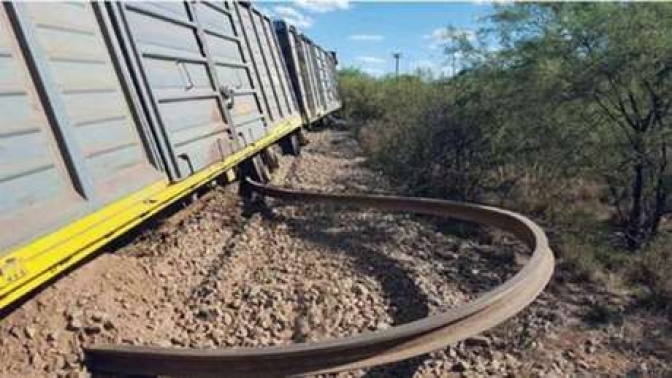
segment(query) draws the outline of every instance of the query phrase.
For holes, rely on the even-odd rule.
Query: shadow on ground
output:
[[[337,232],[333,232],[334,221],[327,212],[314,212],[306,219],[287,218],[276,214],[262,213],[268,221],[287,224],[296,237],[324,246],[329,253],[345,255],[352,259],[353,267],[361,274],[369,276],[379,282],[390,304],[389,313],[395,325],[403,324],[427,317],[429,313],[428,299],[424,293],[416,284],[407,270],[395,260],[369,246],[372,234],[383,238],[389,231],[368,222],[358,222],[355,227],[356,231],[342,229]],[[373,368],[367,373],[366,377],[412,376],[427,356],[421,356],[416,358],[380,367]],[[325,232],[326,228],[333,231]]]

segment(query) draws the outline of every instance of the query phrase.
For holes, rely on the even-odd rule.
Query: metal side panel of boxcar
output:
[[[73,4],[6,3],[2,15],[0,70],[2,81],[0,100],[2,115],[0,121],[0,228],[14,231],[1,234],[0,246],[3,250],[34,238],[77,217],[95,210],[113,201],[163,179],[157,167],[144,126],[140,124],[117,73],[116,54],[107,43],[93,5],[85,3]]]
[[[335,111],[342,107],[342,101],[340,95],[338,81],[338,70],[337,72],[338,60],[335,51],[330,51],[329,54],[330,69],[330,73],[331,83],[335,107]]]
[[[329,66],[327,58],[327,54],[321,47],[317,46],[318,60],[320,68],[320,76],[322,84],[322,88],[324,96],[324,110],[325,114],[330,113],[331,111],[331,82],[329,76]]]
[[[337,86],[336,61],[335,54],[327,52],[304,35],[298,32],[296,28],[279,19],[276,23],[276,34],[280,42],[295,93],[303,117],[308,123],[312,123],[337,110],[341,107]]]
[[[272,68],[268,51],[263,45],[261,35],[259,31],[259,21],[261,16],[248,4],[234,2],[234,6],[241,25],[241,31],[245,39],[246,45],[257,72],[260,88],[266,103],[266,115],[268,123],[273,125],[282,120],[283,116],[280,105],[280,97],[272,80],[271,71],[275,68]]]
[[[13,231],[0,234],[0,309],[13,302],[174,201],[226,171],[300,127],[300,117],[287,118],[266,131],[257,90],[252,90],[251,77],[257,73],[243,55],[243,41],[232,20],[235,16],[225,3],[163,3],[3,3],[0,7],[0,209],[0,229]]]
[[[292,90],[294,94],[295,106],[299,108],[302,116],[307,122],[311,119],[309,104],[309,96],[307,92],[309,89],[305,81],[299,59],[298,46],[296,38],[296,29],[292,26],[288,25],[285,21],[280,20],[276,20],[274,24],[278,42],[287,70],[287,74]]]
[[[288,76],[287,65],[282,53],[272,22],[269,18],[265,18],[264,23],[265,29],[271,52],[276,62],[278,78],[279,83],[283,94],[284,104],[286,108],[286,113],[291,116],[299,114],[296,105],[296,101],[291,83]]]
[[[311,63],[314,79],[318,107],[317,108],[317,114],[320,118],[326,113],[326,102],[324,85],[323,78],[323,70],[319,54],[319,47],[309,40],[308,49],[309,60]]]
[[[328,113],[331,113],[341,108],[341,104],[339,95],[338,90],[337,80],[336,61],[335,53],[325,51],[326,73],[326,77],[328,89]]]
[[[309,46],[303,36],[294,30],[294,31],[290,36],[296,43],[297,49],[298,63],[299,70],[305,84],[306,91],[305,96],[307,100],[306,107],[309,120],[311,122],[317,117],[318,107],[315,79],[313,72],[313,68],[308,53]]]
[[[250,145],[265,135],[267,131],[267,125],[263,118],[263,112],[258,98],[259,94],[252,82],[254,68],[247,57],[243,52],[246,48],[244,39],[236,21],[236,17],[229,3],[197,3],[194,7],[199,21],[203,26],[203,35],[209,50],[221,89],[229,93],[228,105],[232,118],[232,122],[240,142],[245,146]]]
[[[301,47],[299,51],[303,57],[302,61],[304,68],[305,76],[309,84],[310,90],[309,94],[311,99],[311,122],[315,120],[321,116],[321,106],[317,69],[314,59],[313,52],[314,47],[311,41],[301,34],[298,38]]]
[[[230,115],[221,94],[214,60],[209,50],[213,41],[204,34],[203,25],[196,20],[196,8],[203,5],[177,2],[145,3],[114,3],[115,18],[123,28],[124,44],[134,57],[133,62],[143,98],[148,105],[156,132],[164,147],[164,155],[173,180],[183,179],[224,158],[241,146],[236,141]],[[225,50],[230,46],[220,47]]]
[[[270,50],[270,45],[266,36],[264,25],[264,16],[262,15],[248,3],[233,2],[238,17],[249,54],[256,68],[261,90],[266,103],[266,117],[270,125],[275,125],[290,116],[284,101],[275,63]]]

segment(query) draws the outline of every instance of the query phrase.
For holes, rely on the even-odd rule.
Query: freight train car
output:
[[[291,25],[282,20],[276,20],[275,26],[280,42],[281,47],[286,59],[293,85],[296,90],[297,101],[305,122],[309,124],[317,121],[341,108],[341,101],[338,93],[336,73],[337,60],[335,52],[327,52]]]
[[[288,69],[272,21],[248,3],[222,2],[36,3],[2,3],[0,12],[0,309],[11,303],[165,207],[246,162],[270,146],[293,136],[304,123],[296,98],[306,94],[291,85],[304,79],[290,76],[304,73]],[[310,94],[321,102],[310,107],[311,115],[329,113],[328,98],[338,98],[335,91],[334,58],[315,46],[306,44],[312,72]]]

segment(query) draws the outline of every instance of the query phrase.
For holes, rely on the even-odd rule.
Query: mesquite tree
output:
[[[667,204],[671,189],[669,152],[672,134],[672,4],[653,4],[614,3],[610,4],[530,4],[501,7],[492,18],[503,47],[499,57],[507,60],[511,68],[535,72],[547,83],[536,88],[552,88],[554,95],[545,98],[556,107],[555,112],[578,112],[590,127],[585,138],[597,138],[590,164],[606,181],[623,227],[628,246],[634,250],[640,247],[656,234],[662,217],[668,211]]]

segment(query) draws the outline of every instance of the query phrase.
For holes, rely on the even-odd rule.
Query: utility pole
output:
[[[395,77],[398,78],[399,74],[399,65],[400,59],[402,55],[401,52],[395,52],[391,54],[395,60]]]

